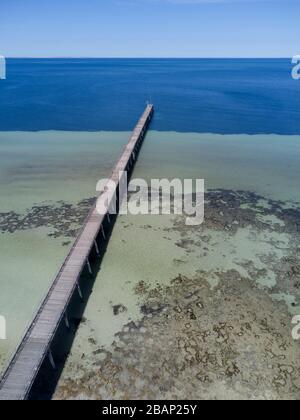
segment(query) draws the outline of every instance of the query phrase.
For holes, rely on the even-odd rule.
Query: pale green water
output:
[[[300,136],[254,135],[226,135],[165,132],[161,133],[150,132],[143,146],[142,152],[136,166],[134,176],[146,178],[156,177],[199,178],[205,178],[206,188],[222,188],[250,190],[262,195],[276,199],[289,201],[293,200],[300,201],[299,181],[300,177]]]
[[[143,297],[136,293],[136,288],[142,280],[148,287],[166,286],[180,274],[188,278],[203,275],[214,289],[222,280],[222,276],[232,270],[262,289],[277,302],[286,302],[286,314],[299,312],[299,295],[280,271],[276,264],[282,265],[282,259],[295,254],[299,239],[291,227],[292,223],[284,214],[284,208],[299,208],[300,194],[298,183],[300,176],[300,137],[270,136],[224,136],[209,134],[149,132],[132,176],[143,178],[205,178],[206,188],[232,190],[241,200],[241,209],[256,210],[249,225],[239,213],[227,230],[213,223],[209,214],[202,228],[186,231],[173,216],[122,216],[118,218],[84,315],[86,322],[81,324],[56,394],[71,376],[81,381],[81,373],[93,368],[95,345],[112,352],[116,336],[128,322],[140,320]],[[1,277],[0,314],[5,315],[8,322],[8,339],[0,342],[0,363],[3,365],[17,343],[54,277],[71,244],[70,230],[77,229],[75,208],[80,201],[94,196],[97,179],[108,175],[130,133],[83,133],[43,132],[39,133],[0,133],[0,214],[13,211],[19,215],[17,219],[2,224],[0,239],[0,269]],[[36,215],[33,208],[36,204],[40,207],[50,205],[45,213]],[[31,211],[29,221],[20,224],[20,216]],[[60,202],[74,205],[70,216]],[[115,304],[126,308],[116,316],[113,310]],[[271,198],[280,208],[273,214]],[[249,191],[260,195],[255,204]],[[282,306],[278,304],[278,318],[282,313]],[[106,390],[102,396],[111,397],[111,393]],[[66,225],[71,216],[72,226]],[[237,213],[237,207],[228,211]]]
[[[84,133],[62,132],[39,132],[33,133],[25,132],[8,133],[0,132],[0,214],[13,211],[21,218],[31,211],[33,206],[50,205],[50,211],[61,204],[57,203],[62,200],[67,203],[76,205],[83,199],[96,196],[95,186],[99,178],[108,176],[112,167],[128,137],[129,133]],[[61,219],[63,224],[64,214],[47,216],[45,222],[41,221],[42,227],[37,227],[38,217],[21,229],[13,226],[13,232],[6,231],[12,226],[6,223],[0,224],[0,314],[5,316],[7,321],[7,341],[0,340],[0,369],[18,342],[26,326],[32,318],[38,305],[44,296],[67,253],[73,238],[64,238],[64,232],[57,238],[47,236],[63,226],[53,229],[53,218]]]
[[[56,397],[63,398],[73,395],[74,379],[78,386],[76,397],[126,398],[130,396],[158,397],[158,394],[139,394],[134,384],[128,392],[128,385],[113,387],[101,383],[101,374],[94,370],[100,363],[95,354],[95,348],[111,352],[113,361],[117,361],[119,340],[116,335],[121,331],[128,331],[126,324],[132,321],[137,322],[142,319],[141,308],[144,299],[135,291],[140,282],[151,288],[170,286],[170,281],[180,275],[192,278],[202,274],[212,287],[216,287],[226,273],[234,271],[270,296],[274,302],[283,301],[287,309],[282,313],[282,306],[278,306],[277,318],[300,312],[300,296],[296,289],[290,290],[290,284],[280,277],[277,264],[294,251],[295,234],[300,241],[300,236],[285,228],[286,223],[281,213],[285,207],[299,208],[300,198],[299,182],[300,176],[300,137],[270,136],[261,135],[253,136],[222,136],[210,134],[187,134],[150,132],[147,136],[133,175],[138,178],[204,178],[208,189],[226,189],[235,192],[241,190],[249,194],[241,204],[241,208],[255,209],[255,215],[251,224],[233,229],[234,224],[242,224],[237,218],[229,227],[227,231],[214,225],[209,217],[201,228],[187,231],[177,227],[175,216],[119,216],[98,275],[84,315],[85,322],[80,325],[72,350],[61,379]],[[282,206],[278,214],[263,214],[271,205],[268,199],[274,200]],[[136,359],[127,365],[145,372],[149,366],[136,366]],[[98,379],[91,382],[82,375],[94,372]],[[113,308],[122,304],[122,310],[118,315],[113,315]],[[251,196],[251,191],[261,196],[254,205]],[[263,307],[249,308],[263,317]],[[120,373],[115,381],[123,383],[124,375]],[[94,389],[91,395],[80,388],[85,387]],[[189,241],[187,246],[178,246],[181,240]],[[276,398],[275,390],[269,390],[269,395]],[[72,386],[67,382],[72,377]],[[290,337],[289,329],[286,336]],[[168,397],[172,394],[162,394]],[[233,208],[230,212],[238,210]]]
[[[104,175],[108,175],[114,162],[128,138],[129,133],[120,133],[102,132],[98,133],[60,132],[51,131],[34,133],[28,132],[6,133],[0,132],[0,169],[1,173],[0,184],[0,192],[2,199],[0,205],[0,212],[15,210],[20,211],[30,208],[33,203],[40,203],[44,201],[54,201],[63,200],[74,203],[84,198],[95,195],[95,181]]]

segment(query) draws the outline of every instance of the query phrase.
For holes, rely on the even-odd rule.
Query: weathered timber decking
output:
[[[89,257],[92,249],[95,245],[104,220],[107,214],[100,215],[97,211],[95,203],[86,219],[79,234],[63,264],[52,284],[33,321],[26,332],[20,344],[4,372],[0,385],[0,400],[23,400],[27,398],[45,357],[49,354],[51,345],[58,328],[66,314],[69,303],[76,289],[79,285],[79,278],[86,264],[90,270]],[[119,172],[126,171],[134,164],[136,154],[142,143],[153,113],[153,105],[148,105],[139,121],[113,170],[110,179],[114,181],[118,188],[119,178]],[[107,200],[107,194],[103,193],[98,200]]]

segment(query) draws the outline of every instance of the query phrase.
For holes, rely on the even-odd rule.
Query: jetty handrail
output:
[[[99,215],[96,211],[97,200],[101,198],[101,194],[95,200],[82,225],[72,246],[58,271],[45,296],[37,307],[35,314],[29,323],[19,343],[4,369],[0,382],[0,399],[25,399],[28,395],[44,360],[49,351],[50,347],[68,307],[75,290],[79,285],[79,280],[101,228],[103,225],[103,220],[107,214]],[[153,105],[148,105],[123,150],[119,159],[113,169],[109,180],[115,179],[119,171],[125,171],[131,165],[133,165],[132,156],[136,148],[141,146],[142,139],[143,140],[154,110]],[[38,354],[36,362],[33,372],[27,372],[28,378],[24,380],[23,384],[20,383],[20,391],[11,389],[12,385],[5,390],[6,383],[15,366],[18,362],[18,358],[26,346],[30,346],[29,340],[33,348],[36,343],[38,350],[33,349]],[[48,322],[42,319],[43,312],[46,311],[46,307],[54,304],[62,308],[57,314],[53,310],[52,319]],[[75,263],[70,268],[70,272],[64,273],[73,257]],[[58,287],[60,281],[60,287],[65,289],[65,296],[57,296],[60,291]],[[23,362],[18,364],[25,366],[26,355],[25,353]],[[80,241],[82,241],[82,247],[77,247]],[[77,261],[75,265],[76,257],[75,252],[77,252]],[[42,331],[45,324],[46,331]],[[53,325],[48,326],[52,321]],[[88,238],[83,238],[85,234]],[[16,373],[16,377],[21,376]]]

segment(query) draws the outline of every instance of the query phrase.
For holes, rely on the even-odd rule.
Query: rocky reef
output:
[[[126,323],[116,335],[113,343],[108,347],[94,339],[92,327],[90,333],[91,351],[71,359],[58,386],[54,398],[59,399],[87,398],[104,399],[294,399],[300,399],[300,343],[292,339],[291,309],[300,303],[300,262],[300,208],[281,202],[268,199],[247,191],[216,190],[206,192],[205,224],[197,227],[186,226],[184,216],[175,216],[171,227],[163,228],[161,235],[176,235],[176,241],[168,245],[182,250],[184,254],[182,260],[172,261],[181,273],[166,285],[158,284],[154,287],[142,279],[132,287],[141,311],[139,318]],[[214,269],[205,268],[205,259],[216,252],[217,247],[225,262]],[[238,254],[238,234],[243,239],[246,234],[254,248],[247,253]],[[185,263],[192,257],[200,263],[193,276],[187,276],[184,272]],[[112,316],[116,317],[129,310],[123,303],[120,295],[120,304],[112,306]],[[122,229],[135,229],[134,225],[125,224]],[[212,285],[209,280],[213,276],[219,280]],[[290,307],[284,298],[278,296],[290,296]],[[148,231],[152,227],[147,224],[143,230]],[[273,281],[264,281],[268,275]]]
[[[83,221],[95,200],[95,198],[88,198],[90,199],[85,199],[76,204],[70,204],[62,201],[52,204],[42,204],[33,206],[26,214],[21,214],[14,212],[0,213],[0,233],[12,233],[19,231],[33,229],[42,227],[46,227],[52,229],[48,236],[57,238],[60,237],[74,238]]]

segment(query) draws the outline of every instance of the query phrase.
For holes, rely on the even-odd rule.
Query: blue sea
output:
[[[287,59],[7,59],[7,80],[0,83],[0,130],[7,131],[66,130],[87,131],[122,131],[131,129],[146,102],[151,101],[156,105],[156,115],[152,129],[162,131],[192,132],[228,134],[234,133],[255,134],[259,133],[300,134],[300,81],[293,80],[291,76],[292,63]]]

